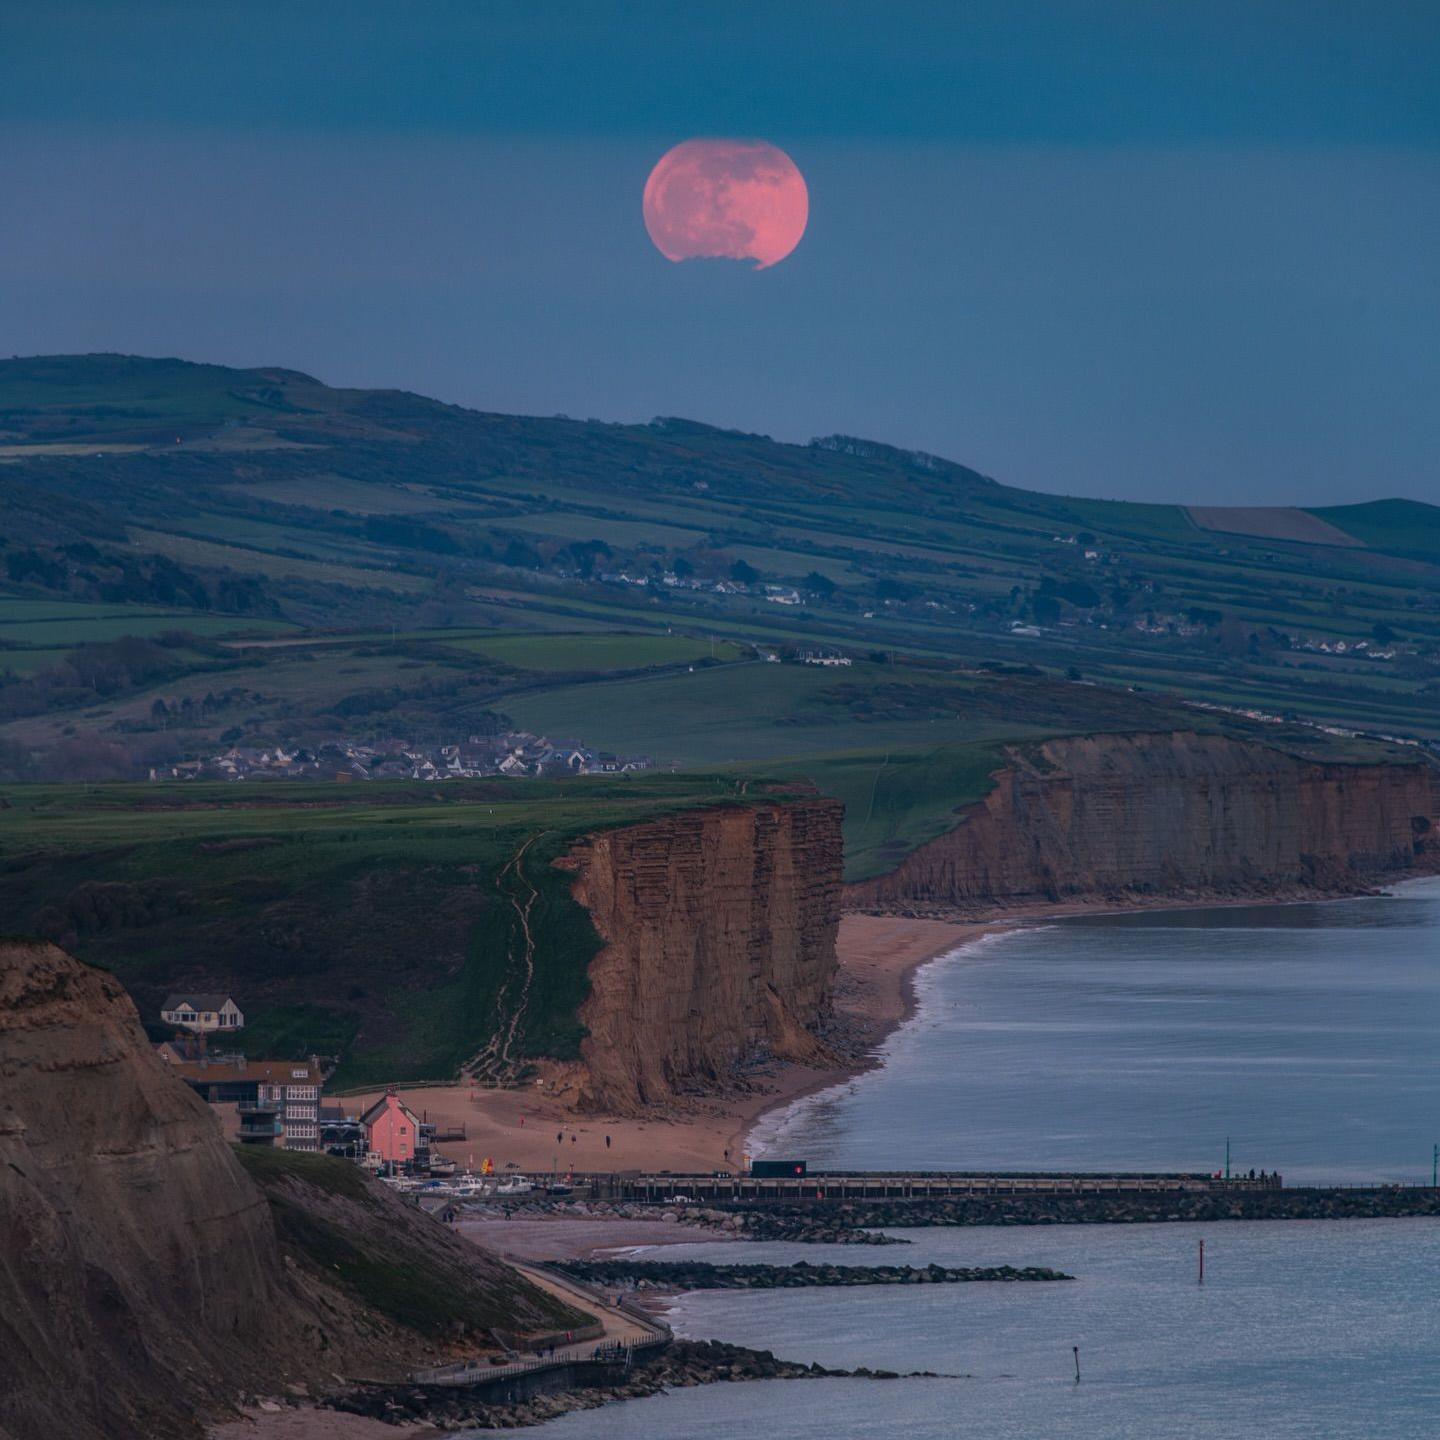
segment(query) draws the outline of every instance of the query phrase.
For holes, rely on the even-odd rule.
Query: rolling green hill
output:
[[[265,672],[288,702],[233,705],[224,729],[272,740],[287,720],[303,730],[352,690],[413,695],[424,675],[484,691],[501,671],[597,675],[704,657],[733,661],[740,647],[836,645],[849,653],[973,664],[997,660],[1369,730],[1436,738],[1440,649],[1440,509],[1402,500],[1301,511],[1254,511],[1253,534],[1201,526],[1186,509],[1017,491],[953,462],[841,435],[797,446],[669,418],[638,426],[486,414],[402,393],[334,389],[288,369],[239,370],[119,355],[0,360],[0,681],[0,742],[52,750],[59,732],[145,734],[143,711],[186,666],[144,667],[96,701],[65,667],[68,648],[179,630],[212,642],[191,668],[236,670],[239,644],[287,631],[311,638],[365,638],[371,652],[316,676],[314,707],[293,699],[308,687],[279,683],[295,658]],[[531,647],[524,635],[621,633],[610,648],[576,652],[566,638]],[[416,722],[402,703],[395,732]],[[1359,543],[1308,543],[1329,534]],[[1220,521],[1246,528],[1243,510]]]
[[[136,636],[172,627],[225,641],[258,637],[264,627],[388,639],[391,689],[409,691],[403,670],[469,663],[568,674],[567,645],[525,657],[524,633],[628,633],[602,665],[581,657],[578,671],[643,669],[634,636],[663,636],[676,659],[717,646],[835,644],[848,650],[973,664],[995,659],[1363,729],[1436,737],[1440,641],[1440,509],[1398,499],[1293,513],[1312,527],[1259,511],[1255,535],[1201,527],[1184,507],[1030,494],[939,458],[840,435],[799,446],[669,418],[638,426],[477,413],[401,392],[336,391],[305,375],[116,356],[0,360],[0,606],[87,606],[97,628],[129,606]],[[51,730],[34,722],[34,695],[0,693],[0,744],[53,745],[55,728],[113,729],[64,672],[65,654],[85,628],[0,625],[0,676],[46,688]],[[261,736],[274,733],[274,706],[233,721]],[[374,691],[380,666],[372,653],[355,687]],[[330,706],[345,677],[329,675],[316,700]],[[1356,545],[1285,539],[1343,534]]]
[[[1367,503],[1314,509],[1309,512],[1341,529],[1373,550],[1433,564],[1440,555],[1440,507],[1404,499],[1386,499]]]

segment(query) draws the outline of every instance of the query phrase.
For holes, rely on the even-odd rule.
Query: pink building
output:
[[[419,1137],[420,1121],[392,1089],[360,1116],[360,1123],[365,1129],[367,1146],[370,1154],[396,1166],[406,1164],[414,1159]]]

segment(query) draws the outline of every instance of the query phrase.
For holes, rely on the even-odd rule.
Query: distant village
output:
[[[472,736],[462,742],[432,746],[397,740],[363,743],[345,740],[327,741],[317,745],[232,746],[209,757],[150,768],[150,780],[239,780],[254,779],[356,781],[396,779],[434,781],[492,776],[537,777],[622,774],[654,768],[651,756],[618,755],[568,743],[559,744],[529,732],[511,732],[493,736]]]

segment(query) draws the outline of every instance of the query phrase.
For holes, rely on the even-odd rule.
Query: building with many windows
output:
[[[158,1049],[168,1068],[212,1105],[243,1107],[242,1117],[272,1110],[279,1123],[279,1143],[286,1149],[313,1151],[320,1149],[319,1111],[324,1081],[320,1064],[317,1058],[300,1061],[267,1060],[254,1061],[238,1056],[178,1060],[170,1058],[169,1046]]]

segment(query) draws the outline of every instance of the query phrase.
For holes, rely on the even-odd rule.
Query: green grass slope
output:
[[[372,1323],[376,1318],[435,1343],[467,1339],[471,1342],[582,1327],[593,1317],[563,1305],[488,1254],[384,1189],[350,1162],[325,1156],[243,1145],[235,1148],[238,1160],[269,1201],[279,1242],[290,1262],[319,1283],[358,1303]]]
[[[1433,564],[1440,564],[1440,507],[1406,499],[1393,498],[1368,503],[1310,509],[1310,513],[1324,520],[1376,550]]]

